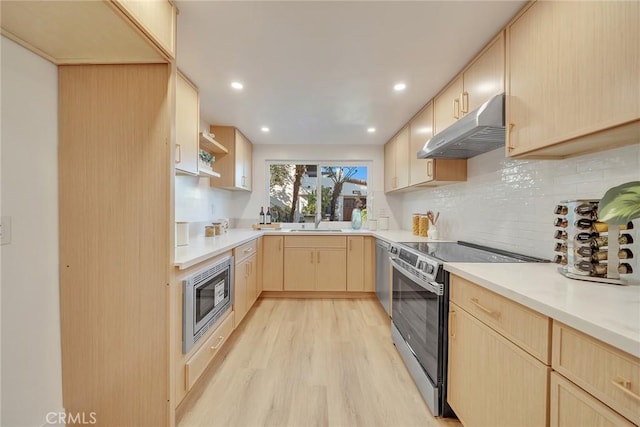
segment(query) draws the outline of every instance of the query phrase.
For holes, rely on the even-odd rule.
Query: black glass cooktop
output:
[[[401,244],[409,247],[421,253],[445,262],[467,262],[490,263],[506,263],[529,262],[548,262],[547,260],[482,246],[466,242],[458,241],[460,242],[403,242]]]

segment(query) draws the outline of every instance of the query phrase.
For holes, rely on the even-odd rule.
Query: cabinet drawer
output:
[[[550,427],[575,426],[615,426],[632,427],[632,424],[598,400],[557,373],[552,371],[551,375],[550,408]]]
[[[558,322],[553,321],[553,343],[552,368],[636,424],[640,424],[640,359],[628,354]]]
[[[451,275],[450,299],[480,320],[496,330],[542,362],[549,366],[550,359],[551,319],[522,305],[494,293],[455,275]]]
[[[224,343],[233,331],[233,314],[231,311],[221,324],[205,342],[202,346],[187,362],[185,366],[186,390],[190,390],[195,383],[221,348]]]
[[[256,239],[249,242],[234,248],[234,252],[235,262],[237,264],[252,255],[257,252],[257,239]]]
[[[285,247],[321,248],[329,247],[334,248],[346,248],[346,237],[342,236],[285,236]]]

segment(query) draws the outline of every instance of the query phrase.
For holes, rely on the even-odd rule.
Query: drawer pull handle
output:
[[[455,340],[456,335],[455,334],[455,320],[456,312],[454,311],[450,311],[449,316],[449,333],[451,338]]]
[[[625,379],[620,377],[616,377],[615,379],[611,381],[612,384],[620,390],[629,396],[635,399],[636,400],[640,401],[640,395],[637,394],[630,390],[631,384],[631,382]]]
[[[223,336],[219,336],[218,338],[218,342],[213,346],[209,349],[216,351],[214,350],[218,350],[222,344],[224,337]]]
[[[473,298],[472,297],[471,302],[479,308],[490,316],[497,318],[500,317],[500,312],[489,309],[480,304],[478,299],[477,298]]]
[[[250,247],[246,249],[245,248],[244,253],[248,253],[252,251],[252,248]]]

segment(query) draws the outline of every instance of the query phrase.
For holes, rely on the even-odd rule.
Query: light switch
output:
[[[11,216],[2,216],[0,222],[0,245],[11,244]]]

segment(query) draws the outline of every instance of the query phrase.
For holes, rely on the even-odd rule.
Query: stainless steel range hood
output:
[[[500,94],[493,97],[483,105],[467,114],[456,122],[427,141],[422,150],[417,153],[417,157],[421,159],[436,158],[469,158],[505,146],[504,94]]]

